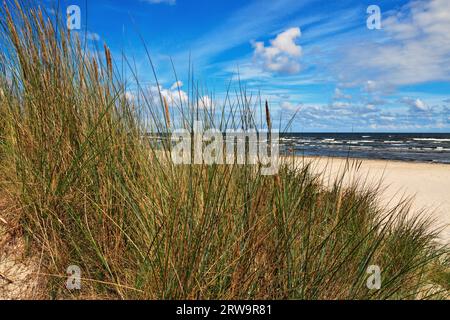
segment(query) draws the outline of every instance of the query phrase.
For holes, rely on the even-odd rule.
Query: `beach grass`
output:
[[[107,46],[100,51],[87,50],[79,34],[67,31],[61,22],[33,7],[25,7],[14,1],[2,6],[1,23],[0,90],[0,171],[2,192],[20,206],[14,217],[32,251],[42,255],[41,273],[46,276],[45,293],[47,298],[144,299],[406,299],[447,297],[449,289],[441,284],[448,280],[447,248],[438,245],[432,221],[412,215],[407,199],[389,210],[379,204],[380,190],[358,184],[344,185],[341,175],[330,188],[308,166],[283,161],[277,176],[262,176],[257,165],[174,165],[170,158],[171,143],[163,139],[158,143],[146,137],[167,136],[175,128],[191,129],[195,120],[202,120],[204,128],[231,129],[271,128],[270,107],[244,91],[229,95],[222,106],[199,107],[199,88],[192,84],[189,99],[169,101],[141,84],[132,60],[124,56],[118,58],[128,70],[128,79],[124,76]],[[66,269],[73,264],[82,270],[82,290],[66,290]],[[382,272],[381,289],[367,288],[368,267],[378,265]],[[128,94],[133,87],[133,98]]]

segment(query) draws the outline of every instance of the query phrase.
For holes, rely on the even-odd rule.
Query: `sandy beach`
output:
[[[359,179],[369,185],[376,185],[381,182],[383,193],[382,201],[388,206],[394,204],[403,198],[408,197],[414,197],[413,210],[418,211],[425,209],[437,222],[436,227],[445,227],[441,234],[441,240],[446,243],[450,243],[450,165],[440,164],[377,160],[353,159],[348,160],[343,158],[307,157],[299,157],[295,161],[311,163],[315,172],[323,174],[325,182],[332,182],[335,177],[346,168],[350,168],[347,175],[346,181],[347,183],[355,179]],[[359,166],[355,166],[355,161],[362,164]]]

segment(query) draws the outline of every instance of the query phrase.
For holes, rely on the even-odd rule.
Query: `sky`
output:
[[[78,5],[81,9],[82,34],[86,34],[90,46],[102,48],[104,42],[110,47],[117,65],[123,52],[134,61],[141,83],[151,88],[155,83],[145,49],[147,47],[155,67],[163,94],[178,97],[178,88],[184,93],[188,91],[190,65],[207,103],[221,103],[231,82],[233,90],[240,87],[269,101],[272,110],[281,124],[297,114],[290,130],[300,132],[450,132],[450,0],[362,0],[358,1],[296,0],[248,0],[61,0],[59,10],[63,13],[68,5]],[[373,4],[380,8],[380,28],[369,28],[367,22],[372,16],[368,9]],[[53,13],[57,11],[53,0],[41,0],[42,5]]]

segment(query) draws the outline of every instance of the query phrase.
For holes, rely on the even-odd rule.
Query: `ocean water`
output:
[[[425,133],[290,133],[280,135],[282,153],[294,154],[300,156],[314,156],[347,157],[371,159],[380,159],[406,161],[421,162],[429,162],[450,164],[450,133],[435,133],[431,134]]]

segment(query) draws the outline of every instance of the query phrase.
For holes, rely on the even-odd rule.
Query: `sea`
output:
[[[312,156],[345,157],[371,159],[393,160],[402,161],[435,163],[450,164],[450,133],[285,133],[280,136],[281,150],[283,154],[293,154],[299,156]]]

